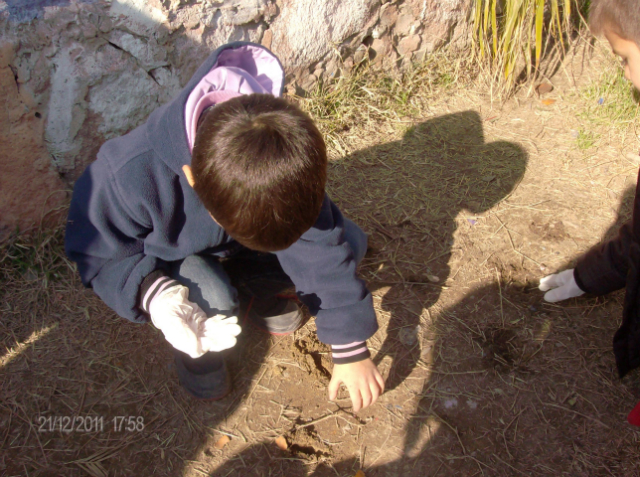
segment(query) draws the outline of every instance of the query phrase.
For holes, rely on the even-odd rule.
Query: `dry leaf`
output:
[[[215,447],[218,449],[222,449],[230,440],[230,438],[226,435],[222,435],[215,444]]]
[[[540,83],[536,88],[537,93],[540,95],[548,93],[552,91],[553,91],[554,87],[549,83]]]
[[[358,470],[355,475],[355,477],[366,477],[366,475],[365,475],[364,471],[360,470]]]
[[[275,439],[275,441],[276,445],[282,450],[287,450],[288,446],[286,439],[282,436],[280,436]]]
[[[545,99],[541,101],[543,105],[551,105],[555,103],[557,101],[554,99]]]

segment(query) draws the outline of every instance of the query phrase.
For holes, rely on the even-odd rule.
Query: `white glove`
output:
[[[227,317],[223,315],[217,315],[209,319],[198,305],[188,300],[188,288],[180,285],[167,289],[154,298],[149,307],[151,319],[155,326],[161,330],[169,343],[175,348],[187,354],[193,358],[197,358],[209,351],[220,351],[236,346],[236,337],[241,331],[237,317]]]
[[[557,274],[553,274],[540,279],[539,289],[542,291],[547,291],[544,296],[544,300],[548,302],[558,302],[570,298],[579,296],[585,293],[577,284],[574,277],[574,269],[569,269]]]

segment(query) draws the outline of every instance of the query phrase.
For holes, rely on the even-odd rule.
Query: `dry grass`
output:
[[[580,73],[580,64],[606,64],[600,53],[585,52],[585,63],[578,55],[553,78],[555,104],[543,105],[539,98],[518,96],[499,106],[472,80],[466,62],[435,55],[403,76],[364,67],[356,76],[322,88],[299,102],[316,117],[331,149],[330,194],[344,211],[369,232],[372,249],[360,269],[373,293],[381,329],[370,342],[375,358],[387,379],[388,390],[373,407],[353,417],[345,392],[332,404],[325,399],[327,352],[315,339],[313,322],[289,337],[268,337],[247,330],[230,362],[236,391],[220,403],[198,403],[184,394],[176,382],[168,345],[152,326],[135,326],[118,319],[90,291],[82,288],[74,270],[63,255],[61,230],[35,237],[20,236],[0,248],[0,305],[3,352],[0,361],[0,475],[46,476],[352,476],[361,468],[370,476],[500,475],[639,476],[639,434],[625,424],[625,416],[640,396],[637,374],[620,382],[615,375],[610,341],[621,314],[621,293],[551,305],[544,303],[534,285],[541,275],[564,268],[590,246],[609,234],[628,216],[637,166],[624,156],[638,147],[630,105],[622,102],[615,111],[594,110],[593,98],[614,88],[597,73]],[[105,426],[101,432],[38,432],[40,416],[103,416]],[[116,430],[112,421],[115,416],[143,416],[143,431]],[[590,145],[572,134],[582,129],[597,138]],[[280,435],[288,441],[289,451],[280,451],[273,441]],[[223,434],[231,439],[221,450],[214,445]]]

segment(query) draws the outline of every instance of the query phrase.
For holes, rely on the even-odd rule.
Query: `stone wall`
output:
[[[287,72],[287,86],[300,94],[313,87],[318,78],[338,76],[365,59],[398,68],[422,54],[449,43],[459,46],[466,45],[469,0],[52,0],[0,0],[0,100],[5,103],[0,113],[0,171],[0,233],[55,219],[55,209],[66,203],[72,182],[95,155],[102,141],[123,134],[143,122],[153,109],[171,99],[210,52],[227,41],[247,40],[268,46],[279,56]]]

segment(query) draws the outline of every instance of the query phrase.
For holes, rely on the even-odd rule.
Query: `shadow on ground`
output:
[[[595,299],[587,297],[570,300],[560,306],[544,302],[534,283],[523,269],[503,273],[499,284],[496,280],[474,288],[453,304],[434,313],[438,332],[429,334],[430,325],[422,322],[421,359],[408,361],[424,369],[422,385],[416,394],[412,413],[399,435],[391,425],[374,427],[376,423],[368,423],[361,432],[368,433],[364,463],[361,456],[320,463],[312,474],[307,471],[308,462],[295,461],[296,454],[270,450],[264,445],[253,445],[208,475],[214,476],[267,475],[328,477],[333,476],[353,476],[363,467],[367,477],[466,475],[635,475],[635,460],[623,446],[634,438],[634,431],[624,424],[626,413],[640,396],[640,378],[637,372],[620,385],[617,381],[611,345],[612,337],[620,322],[621,293]],[[609,239],[629,217],[634,191],[631,187],[622,195],[617,219],[604,236]],[[403,402],[394,398],[389,403]]]
[[[430,323],[425,320],[425,312],[437,302],[451,272],[448,264],[453,252],[454,235],[458,227],[456,219],[463,210],[471,217],[487,211],[512,191],[524,175],[528,155],[519,146],[506,142],[485,143],[481,118],[473,110],[434,118],[410,128],[401,140],[359,151],[335,163],[331,169],[332,196],[349,216],[370,232],[370,252],[362,267],[373,295],[382,295],[380,306],[382,343],[377,347],[374,362],[379,365],[387,358],[390,363],[386,373],[387,393],[399,387],[420,363],[426,368],[442,369],[443,363],[432,354],[440,345],[435,326],[439,313],[432,314]],[[405,457],[379,467],[367,468],[367,475],[424,475],[424,466],[432,457],[428,451],[441,447],[435,434],[440,427],[430,404],[421,400],[416,412],[405,431],[404,442],[398,446]],[[211,474],[216,476],[239,475],[307,475],[304,462],[273,460],[264,446],[255,446],[245,451],[242,459],[234,459]],[[313,475],[352,475],[359,467],[359,460],[353,459],[333,465],[321,464]],[[423,391],[442,384],[440,379],[426,379]],[[446,435],[442,444],[456,446],[455,440]],[[487,287],[485,294],[493,292],[493,287]],[[245,466],[243,462],[253,462],[252,466]],[[426,461],[417,456],[423,455],[428,456]],[[430,438],[425,441],[425,431]]]

